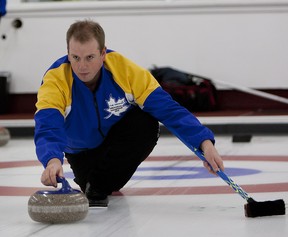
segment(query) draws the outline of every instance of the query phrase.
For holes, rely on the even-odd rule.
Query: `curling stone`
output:
[[[9,142],[10,138],[11,138],[10,133],[8,129],[4,127],[0,127],[0,146],[4,146],[5,145]]]
[[[78,221],[84,219],[88,213],[89,206],[89,202],[85,195],[79,190],[73,189],[71,187],[66,179],[62,177],[57,177],[57,182],[62,184],[62,188],[57,190],[42,190],[38,191],[32,195],[29,199],[28,204],[28,212],[31,219],[37,222],[48,223],[68,223]]]

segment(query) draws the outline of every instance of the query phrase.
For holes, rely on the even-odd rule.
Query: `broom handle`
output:
[[[257,96],[272,100],[276,101],[281,103],[288,104],[288,98],[283,97],[265,92],[257,90],[247,87],[241,85],[237,85],[232,83],[225,82],[220,80],[213,80],[215,79],[211,80],[214,81],[216,83],[224,85],[237,90],[247,93]]]
[[[204,79],[210,80],[215,83],[217,84],[221,84],[223,85],[239,91],[261,97],[279,102],[281,103],[288,104],[288,98],[272,94],[247,87],[240,85],[235,84],[220,80],[211,79],[203,76],[195,75],[197,74],[192,74],[189,72],[184,71],[186,72],[183,73]]]
[[[247,193],[237,184],[228,176],[222,171],[220,170],[216,171],[217,175],[221,177],[230,187],[244,199],[249,202],[251,199]],[[203,152],[202,152],[195,148],[193,148],[193,152],[203,161],[207,162],[206,158],[204,157]]]

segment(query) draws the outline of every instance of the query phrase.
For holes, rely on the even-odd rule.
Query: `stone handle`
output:
[[[61,183],[62,184],[62,188],[58,191],[65,193],[72,193],[76,191],[72,188],[71,187],[67,180],[66,181],[65,177],[61,177],[57,176],[56,181],[57,179],[57,183]]]

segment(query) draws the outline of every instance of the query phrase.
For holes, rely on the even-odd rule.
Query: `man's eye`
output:
[[[79,57],[77,56],[73,56],[73,59],[77,61],[79,60]]]
[[[91,55],[86,58],[89,60],[90,60],[94,59],[94,56]]]

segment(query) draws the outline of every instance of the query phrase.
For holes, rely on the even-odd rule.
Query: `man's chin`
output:
[[[89,83],[92,79],[87,77],[80,76],[80,78],[78,75],[78,77],[81,81],[85,83]]]

